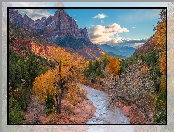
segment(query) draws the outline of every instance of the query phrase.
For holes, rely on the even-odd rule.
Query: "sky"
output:
[[[65,9],[68,15],[69,15],[75,20],[79,28],[87,28],[89,35],[90,38],[93,43],[101,44],[105,44],[116,45],[122,44],[126,45],[133,44],[132,47],[135,46],[135,47],[141,45],[149,39],[154,33],[153,29],[157,24],[159,16],[160,10],[161,9]],[[45,10],[33,10],[29,9],[31,10],[22,10],[18,11],[23,15],[26,14],[34,20],[39,19],[44,16],[44,17],[53,16],[56,11],[55,9],[49,10],[51,9]],[[72,5],[71,2],[56,2],[58,3],[52,2],[48,3],[44,2],[40,2],[40,6],[42,6],[46,5],[47,7],[52,6],[63,6],[68,7],[71,5],[71,7],[75,6],[76,5],[74,3],[78,3],[76,6],[77,8],[77,5],[81,7],[85,5],[89,7],[90,2],[84,2],[87,4],[85,4],[81,2],[74,2]],[[141,5],[143,5],[147,7],[155,7],[160,6],[158,7],[163,7],[167,6],[167,3],[161,2],[143,2],[144,4],[136,2],[137,7],[144,7]],[[30,4],[26,3],[20,2],[15,3],[11,2],[12,6],[37,6],[37,2],[31,2]],[[109,3],[107,6],[111,6],[113,7],[117,5],[117,6],[121,7],[121,4],[123,7],[123,3],[119,2],[108,2]],[[133,6],[134,2],[126,2],[125,6],[129,7]],[[100,7],[104,6],[104,4],[106,8],[106,4],[105,2],[101,3],[100,2]],[[92,6],[96,6],[97,2],[93,2]],[[128,44],[124,43],[128,41]],[[155,5],[157,6],[152,6]]]

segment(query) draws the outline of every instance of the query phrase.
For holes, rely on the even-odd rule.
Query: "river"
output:
[[[112,110],[108,108],[108,94],[102,91],[91,88],[91,87],[80,84],[77,85],[80,85],[81,89],[83,89],[87,91],[87,96],[89,100],[93,102],[93,104],[96,108],[96,113],[95,111],[94,116],[87,121],[87,124],[130,124],[130,122],[129,118],[124,115],[120,110],[120,108],[116,107],[115,106]]]

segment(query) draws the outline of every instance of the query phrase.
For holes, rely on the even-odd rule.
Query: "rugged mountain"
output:
[[[88,33],[86,28],[83,29],[78,27],[75,20],[66,13],[64,9],[58,9],[53,16],[49,16],[48,18],[44,17],[40,18],[42,19],[33,20],[26,15],[22,16],[17,10],[11,9],[9,12],[9,18],[10,22],[12,22],[26,29],[31,32],[36,34],[40,34],[57,44],[62,47],[65,47],[65,49],[72,52],[76,52],[81,55],[85,57],[87,59],[94,59],[101,56],[101,55],[104,51],[102,50],[91,42],[88,36]]]
[[[65,49],[61,47],[50,41],[41,35],[37,34],[33,34],[27,30],[13,23],[9,23],[9,49],[10,53],[11,51],[23,56],[26,58],[33,53],[38,56],[39,56],[48,60],[50,60],[49,62],[52,66],[52,59],[51,61],[48,57],[52,55],[53,52],[55,52],[54,50],[58,51],[60,53],[59,56],[63,58],[66,58],[63,56],[69,55],[73,57],[76,58],[82,57],[78,54],[77,53],[73,53],[70,55],[70,53],[65,51]]]
[[[120,54],[128,57],[129,57],[134,53],[136,49],[132,47],[128,46],[113,46],[123,54]]]
[[[46,54],[46,49],[50,46],[57,46],[57,45],[40,35],[33,34],[27,30],[15,24],[10,22],[9,25],[9,50],[11,50],[17,53],[27,57],[29,55],[33,52],[35,53],[37,53],[33,51],[35,51],[39,52],[41,54]]]
[[[125,58],[129,57],[134,53],[135,49],[135,48],[127,46],[112,46],[105,44],[101,44],[103,45],[98,45],[101,49],[107,52],[107,53],[112,55],[113,57],[113,55],[119,58]]]
[[[144,54],[149,52],[153,50],[155,46],[155,41],[153,40],[153,36],[144,44],[142,45],[144,46],[139,47],[141,48],[136,49],[134,53],[133,54],[133,55],[140,54],[138,53]]]
[[[121,54],[121,52],[114,47],[106,44],[103,44],[99,45],[99,47],[107,52],[111,52],[115,54]]]

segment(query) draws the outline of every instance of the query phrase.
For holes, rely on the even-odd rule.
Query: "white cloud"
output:
[[[130,38],[124,38],[121,40],[126,41],[130,41],[134,39]]]
[[[99,14],[93,17],[94,18],[98,18],[102,19],[106,17],[108,17],[108,16],[102,13],[103,14]]]
[[[144,40],[148,40],[149,38],[150,37],[145,37]]]
[[[119,25],[115,23],[114,24],[106,26],[98,25],[96,26],[92,29],[90,29],[89,34],[92,42],[95,43],[106,43],[110,42],[111,43],[115,43],[122,42],[121,37],[120,38],[117,34],[117,37],[114,38],[115,33],[116,34],[125,32],[129,32],[129,30],[128,29],[123,27],[123,28]]]
[[[78,20],[73,19],[77,22]]]
[[[135,43],[130,47],[136,48],[136,49],[142,46],[144,43]]]
[[[123,42],[121,37],[115,37],[117,38],[113,38],[110,42],[110,43],[115,44]]]
[[[134,28],[136,27],[131,27]]]
[[[127,46],[132,47],[136,49],[143,45],[146,41],[147,43],[147,38],[141,39],[126,38],[125,38],[121,38],[122,41],[117,43],[109,43],[107,44],[113,45],[117,44],[117,46]]]

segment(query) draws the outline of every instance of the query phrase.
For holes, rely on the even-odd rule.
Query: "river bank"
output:
[[[61,114],[57,114],[56,111],[48,115],[45,114],[45,109],[46,109],[44,104],[37,101],[32,98],[30,103],[24,116],[25,124],[86,124],[86,123],[94,114],[96,110],[95,106],[93,104],[89,99],[85,98],[81,98],[81,99],[78,104],[74,106],[64,99],[62,99],[62,104],[61,102],[62,107],[61,110]]]

